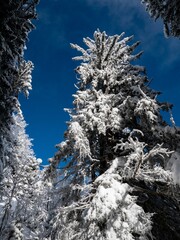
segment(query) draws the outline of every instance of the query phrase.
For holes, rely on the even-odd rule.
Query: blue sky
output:
[[[78,53],[69,47],[71,42],[83,46],[82,37],[92,37],[94,31],[98,28],[102,31],[106,31],[108,35],[119,34],[124,31],[126,36],[134,35],[134,41],[141,41],[141,45],[138,48],[139,51],[143,50],[144,52],[138,64],[146,67],[149,79],[152,79],[151,87],[162,92],[159,100],[174,103],[173,114],[176,124],[180,126],[180,115],[179,111],[180,103],[180,53],[179,40],[172,38],[166,39],[163,34],[162,25],[161,21],[154,22],[145,11],[144,7],[139,0],[53,0],[42,0],[37,8],[39,19],[34,23],[37,29],[30,33],[25,54],[25,58],[32,61],[35,66],[33,73],[33,88],[27,101],[22,95],[20,100],[25,119],[28,124],[27,132],[33,140],[34,150],[37,157],[42,158],[45,164],[48,158],[53,156],[56,151],[54,146],[63,140],[63,134],[66,129],[66,123],[69,119],[68,114],[63,111],[63,108],[72,108],[72,95],[76,90],[74,86],[76,82],[76,77],[74,70],[78,63],[70,59]],[[167,113],[165,118],[169,118]]]

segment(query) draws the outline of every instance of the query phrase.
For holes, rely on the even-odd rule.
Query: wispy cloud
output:
[[[51,10],[51,4],[49,8],[49,6],[42,8],[38,15],[39,19],[38,24],[40,24],[39,28],[38,28],[41,32],[41,34],[44,34],[44,39],[46,39],[47,44],[54,46],[56,46],[57,49],[63,48],[67,41],[66,36],[65,22],[67,17],[68,16],[66,16],[62,14],[52,14],[54,13],[54,9],[52,8]],[[48,33],[48,38],[47,36]]]
[[[163,25],[161,19],[156,22],[150,18],[149,14],[145,11],[145,7],[140,0],[86,0],[90,6],[97,7],[107,7],[109,12],[116,26],[118,26],[125,31],[127,31],[135,35],[135,39],[140,40],[142,43],[145,54],[155,58],[158,52],[162,57],[167,56],[163,58],[160,63],[162,69],[165,65],[168,69],[174,63],[179,60],[180,51],[179,48],[179,40],[171,38],[166,40],[163,34]]]

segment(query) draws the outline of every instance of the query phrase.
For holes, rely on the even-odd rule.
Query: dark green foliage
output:
[[[134,188],[132,194],[137,197],[137,203],[142,206],[145,212],[149,212],[154,213],[152,218],[152,222],[153,222],[151,231],[154,239],[159,240],[180,240],[180,208],[179,203],[175,195],[179,192],[179,188],[177,185],[173,192],[169,192],[169,188],[168,183],[156,182],[152,183],[145,181],[138,181],[134,179],[129,179],[128,184]],[[151,238],[148,239],[151,240]]]
[[[180,37],[180,1],[178,0],[143,0],[142,3],[144,3],[146,5],[146,9],[149,13],[151,17],[153,17],[156,21],[156,19],[160,18],[163,20],[164,26],[164,31],[166,36],[169,36]]]
[[[2,1],[0,11],[0,110],[1,114],[0,119],[0,127],[2,122],[7,124],[7,119],[11,118],[11,114],[17,104],[17,100],[18,94],[21,90],[17,84],[20,79],[19,75],[20,67],[23,61],[23,54],[28,34],[33,28],[33,26],[30,20],[36,18],[35,5],[37,4],[37,0],[25,1],[20,0],[14,1],[9,0],[5,1]]]

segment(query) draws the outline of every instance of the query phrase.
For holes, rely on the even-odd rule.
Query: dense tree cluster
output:
[[[164,31],[165,35],[169,37],[169,36],[180,37],[180,1],[178,0],[142,0],[142,3],[144,3],[146,7],[146,9],[149,13],[151,17],[153,17],[156,21],[159,17],[160,18],[163,20],[164,26]]]
[[[41,201],[39,199],[42,193],[42,185],[40,188],[40,178],[39,165],[34,155],[29,138],[25,132],[26,124],[22,115],[18,99],[18,95],[21,91],[28,97],[28,92],[31,88],[31,72],[34,65],[30,62],[26,62],[23,58],[24,51],[28,34],[33,28],[31,20],[36,18],[36,14],[35,7],[38,1],[34,0],[20,0],[14,1],[9,0],[1,2],[0,13],[0,100],[0,161],[0,239],[39,239],[38,235],[41,229],[41,225],[42,219],[38,218]],[[41,217],[43,212],[42,210]]]

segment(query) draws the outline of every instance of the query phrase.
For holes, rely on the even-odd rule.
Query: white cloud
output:
[[[162,58],[160,64],[161,71],[165,67],[170,68],[172,64],[174,64],[179,58],[180,51],[179,50],[179,40],[173,38],[165,39],[163,32],[163,24],[160,19],[155,22],[153,18],[152,20],[149,15],[145,10],[145,6],[141,2],[140,0],[87,0],[89,4],[95,6],[108,7],[109,14],[111,15],[115,23],[125,31],[126,29],[130,32],[135,35],[135,40],[139,40],[142,42],[145,53],[153,58],[158,58],[157,53],[161,54]]]

